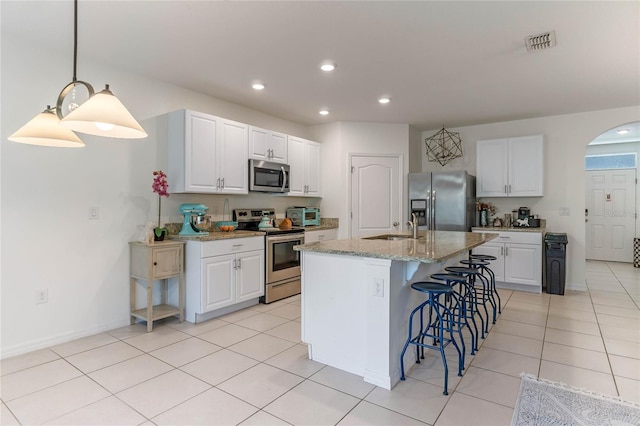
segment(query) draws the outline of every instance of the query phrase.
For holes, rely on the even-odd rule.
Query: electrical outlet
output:
[[[41,289],[36,291],[35,296],[35,303],[37,304],[41,304],[48,303],[48,289]]]
[[[88,219],[91,220],[98,220],[99,218],[99,207],[95,206],[90,206],[88,212]]]
[[[570,216],[570,209],[567,207],[560,207],[559,211],[559,215],[562,216]]]
[[[384,280],[380,278],[374,278],[373,283],[373,296],[380,297],[384,297]]]

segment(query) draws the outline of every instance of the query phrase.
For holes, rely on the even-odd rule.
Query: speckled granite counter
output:
[[[416,261],[424,263],[431,263],[443,261],[487,242],[497,237],[499,234],[485,233],[471,233],[447,231],[421,231],[417,240],[410,238],[392,241],[385,240],[355,239],[333,240],[295,246],[293,250],[363,257],[376,258],[403,261]]]
[[[542,227],[532,228],[534,227],[491,227],[473,227],[471,231],[495,232],[539,232],[543,233],[547,231]]]
[[[251,237],[256,236],[262,236],[266,235],[262,232],[252,231],[247,231],[237,230],[231,232],[211,231],[208,235],[188,236],[181,236],[177,234],[169,235],[168,238],[173,240],[192,241],[210,241],[230,239]]]

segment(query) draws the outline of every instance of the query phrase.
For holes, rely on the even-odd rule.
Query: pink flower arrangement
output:
[[[157,171],[153,171],[153,181],[152,188],[153,192],[158,194],[158,225],[155,230],[155,234],[159,237],[165,229],[160,227],[161,209],[161,197],[169,197],[168,188],[169,187],[166,174],[163,171],[159,170]]]

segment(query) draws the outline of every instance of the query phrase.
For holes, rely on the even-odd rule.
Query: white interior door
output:
[[[351,163],[351,238],[356,238],[373,235],[397,232],[401,225],[403,199],[402,178],[402,165],[400,156],[382,156],[352,155]]]
[[[615,170],[598,170],[586,171],[586,192],[585,196],[586,206],[586,259],[597,260],[631,262],[633,258],[633,239],[635,235],[636,197],[636,169],[617,169]]]

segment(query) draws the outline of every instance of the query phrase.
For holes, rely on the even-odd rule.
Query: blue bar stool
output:
[[[498,309],[498,313],[501,313],[501,299],[496,286],[495,275],[491,268],[485,265],[481,265],[480,269],[488,274],[490,279],[490,292],[495,304],[497,304]],[[494,256],[490,255],[478,254],[470,254],[470,260],[480,260],[489,263],[498,259]],[[495,312],[494,314],[494,324],[495,322]],[[496,302],[495,297],[498,297]]]
[[[453,294],[453,289],[448,285],[435,282],[424,281],[411,284],[411,289],[428,294],[428,299],[413,309],[409,317],[408,338],[400,355],[401,371],[401,380],[405,380],[405,374],[403,358],[407,349],[410,344],[416,346],[416,363],[420,363],[420,350],[422,350],[422,358],[424,358],[424,348],[439,350],[444,366],[444,395],[448,395],[448,367],[444,349],[449,343],[453,343],[461,360],[461,351],[453,336],[452,321],[448,320],[453,315],[444,302],[441,297]],[[414,337],[413,329],[414,315],[419,313],[420,329]],[[425,325],[424,316],[425,307],[428,308],[428,318]],[[462,366],[459,361],[458,376],[462,376]],[[433,345],[425,343],[425,339],[433,339]],[[445,332],[449,333],[449,338],[445,337]]]
[[[485,322],[483,317],[480,313],[479,308],[480,302],[478,296],[478,289],[475,285],[475,276],[480,274],[479,270],[465,266],[452,266],[450,267],[445,267],[445,271],[462,276],[467,280],[468,290],[467,296],[468,304],[469,317],[472,321],[474,327],[476,340],[475,339],[476,345],[475,350],[478,350],[477,345],[479,337],[485,340]],[[480,321],[480,332],[478,332],[477,324],[475,319],[476,313]]]
[[[448,273],[437,273],[430,276],[432,279],[444,281],[448,285],[454,288],[454,297],[450,297],[449,308],[454,315],[453,321],[454,330],[458,332],[460,340],[462,352],[462,362],[464,370],[464,360],[466,353],[466,348],[462,331],[465,326],[469,330],[471,337],[471,355],[474,355],[477,344],[475,341],[477,334],[477,325],[475,335],[468,322],[469,314],[467,306],[467,295],[470,290],[467,278],[461,275]],[[459,286],[456,292],[455,285]]]
[[[481,290],[481,297],[478,298],[478,305],[482,305],[485,315],[486,320],[485,325],[485,332],[488,333],[488,327],[490,319],[489,312],[487,308],[487,302],[490,304],[493,310],[493,323],[495,323],[495,318],[496,306],[494,301],[490,296],[490,282],[488,277],[482,274],[480,267],[489,265],[489,263],[481,260],[460,260],[460,263],[476,270],[477,274],[471,275],[470,279],[474,285],[479,286]]]

